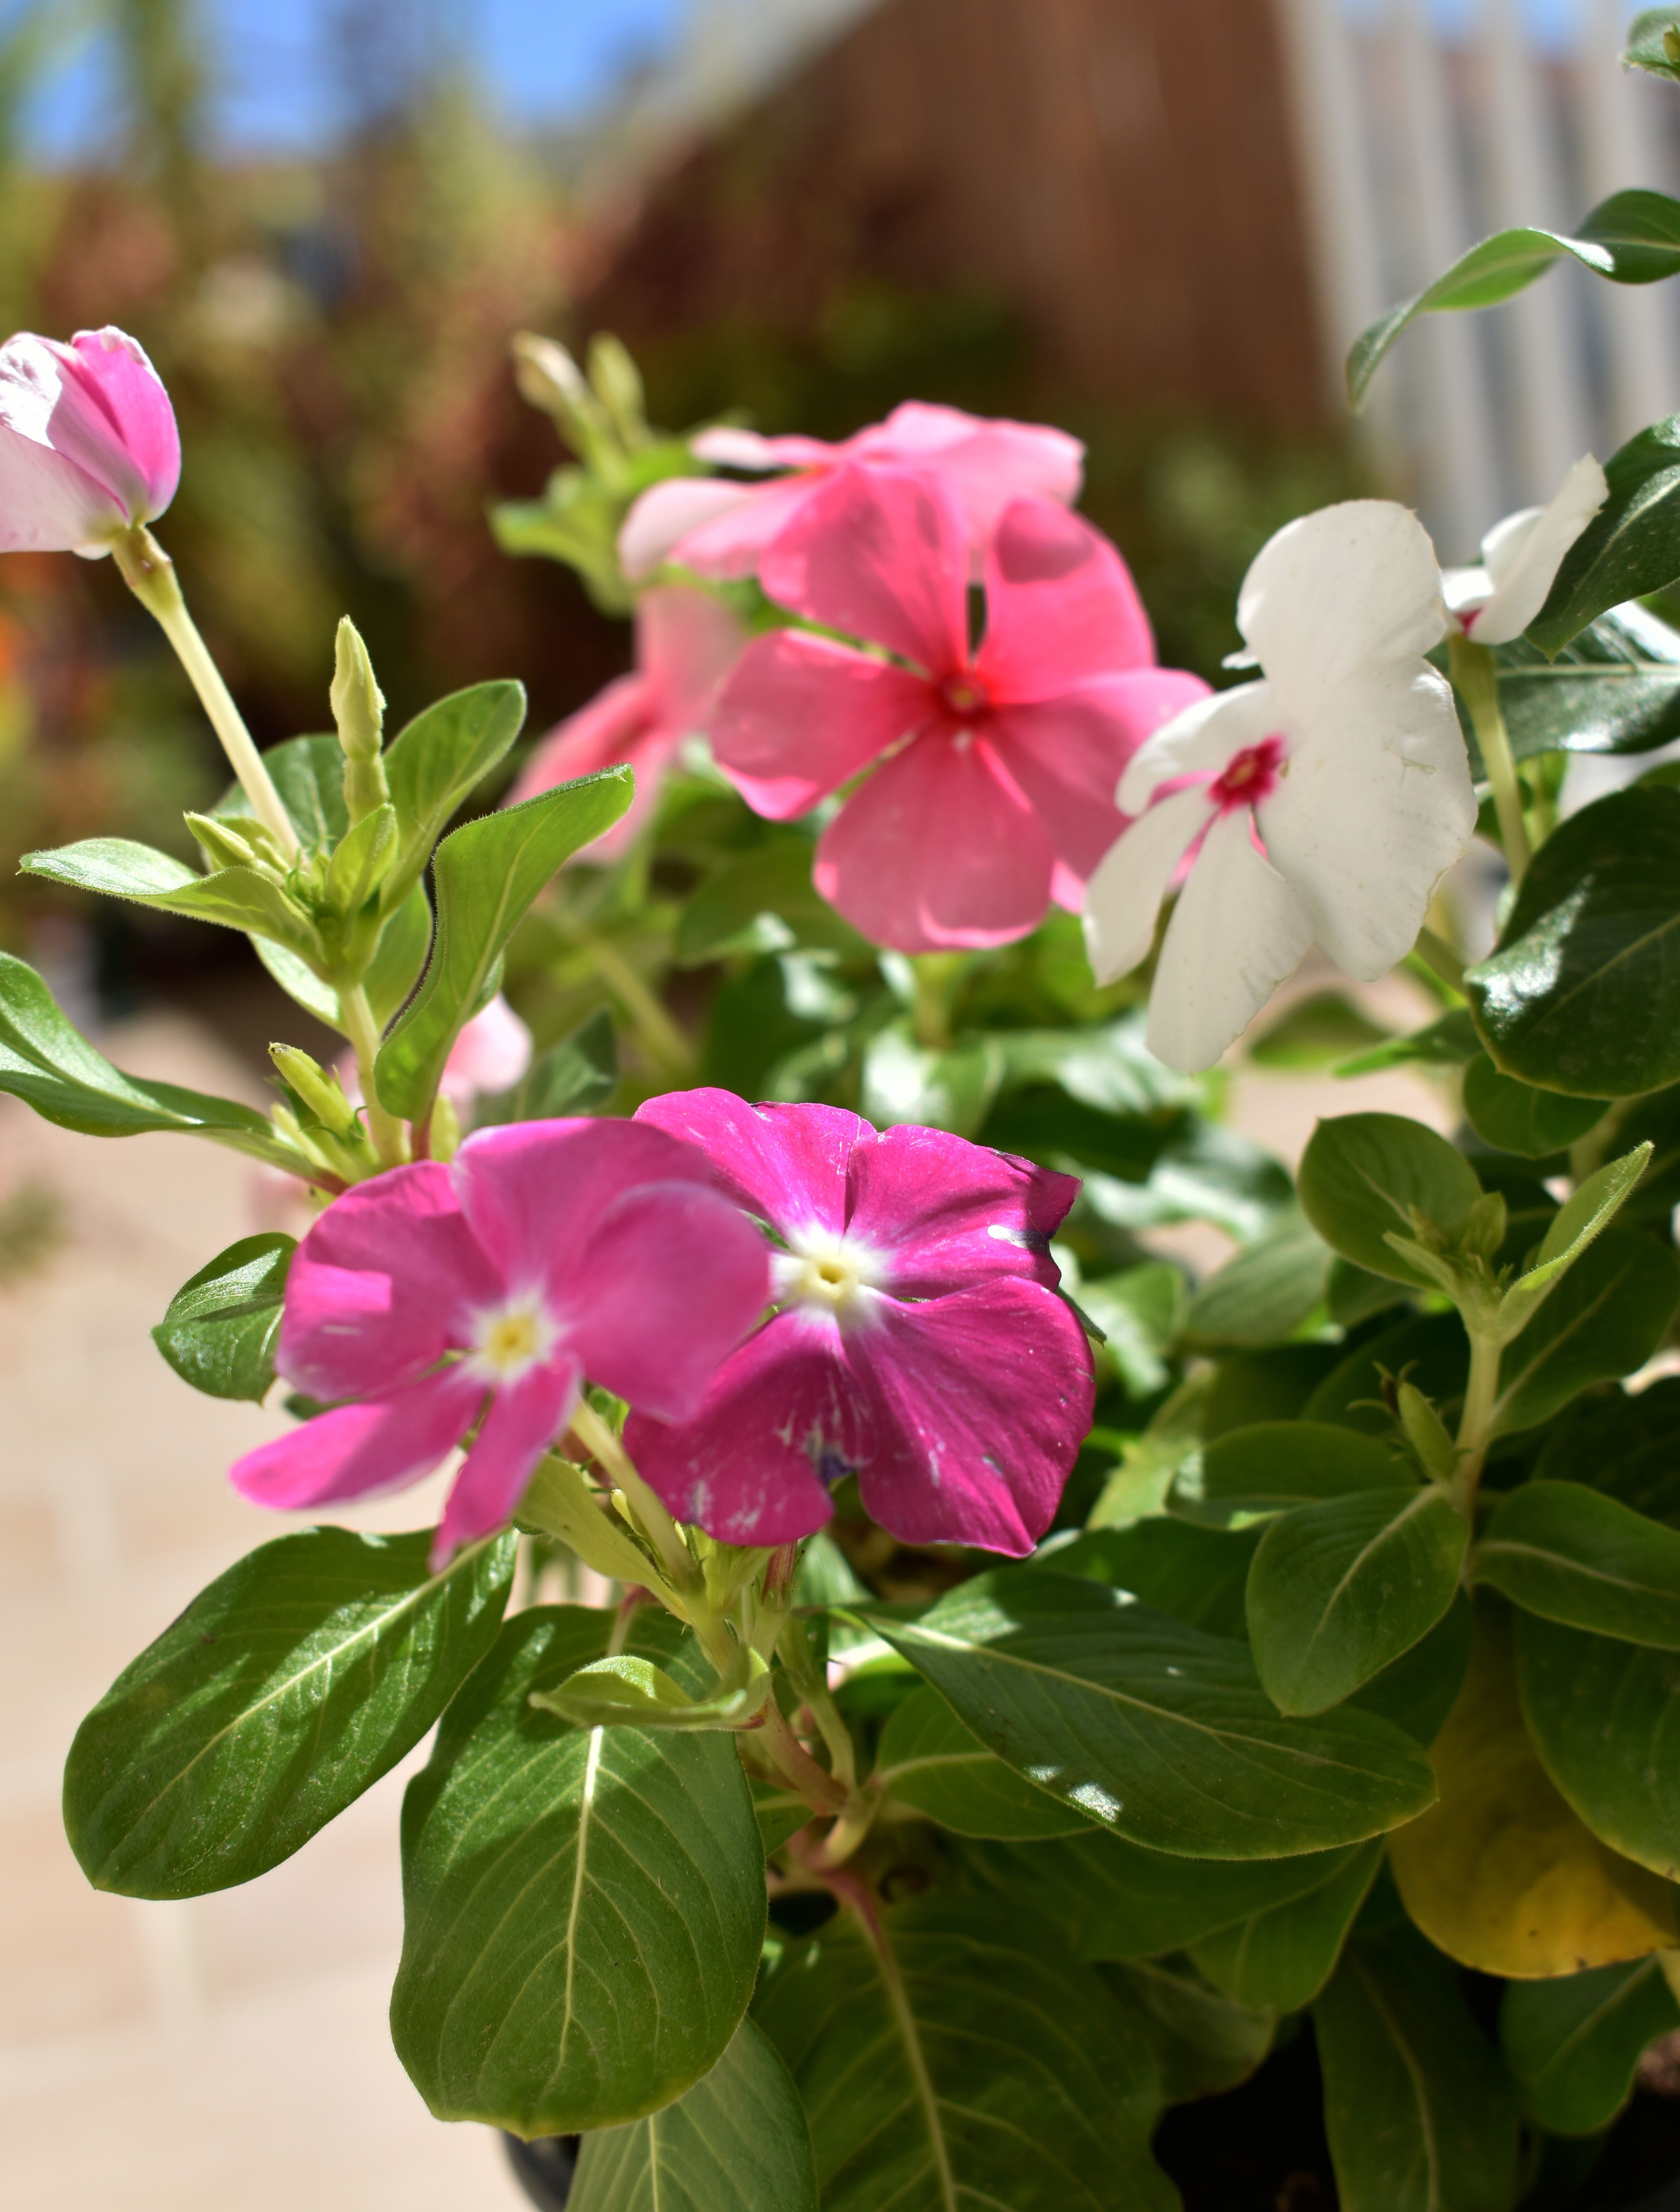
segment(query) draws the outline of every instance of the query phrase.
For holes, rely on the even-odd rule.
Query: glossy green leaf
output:
[[[1356,409],[1362,402],[1378,366],[1404,329],[1420,314],[1482,308],[1501,303],[1526,288],[1567,253],[1598,276],[1623,283],[1646,283],[1680,271],[1680,205],[1663,194],[1638,190],[1620,191],[1594,208],[1572,236],[1528,227],[1506,230],[1485,240],[1459,258],[1448,270],[1410,300],[1389,311],[1359,336],[1348,357],[1347,377],[1349,401]]]
[[[1166,1261],[1147,1261],[1116,1274],[1078,1285],[1080,1306],[1105,1333],[1105,1349],[1130,1396],[1148,1398],[1165,1387],[1172,1376],[1168,1354],[1179,1333],[1186,1300],[1185,1278],[1181,1269]]]
[[[1272,1516],[1301,1504],[1389,1488],[1416,1479],[1415,1464],[1389,1444],[1328,1422],[1261,1422],[1222,1434],[1178,1471],[1170,1497],[1171,1510],[1205,1523],[1226,1528]]]
[[[1680,1454],[1675,1448],[1680,1435],[1680,1376],[1665,1376],[1635,1394],[1616,1393],[1585,1399],[1550,1427],[1534,1474],[1542,1480],[1588,1483],[1640,1514],[1672,1527],[1680,1527]]]
[[[1605,502],[1565,554],[1546,601],[1528,632],[1543,651],[1556,652],[1604,611],[1657,591],[1680,574],[1680,416],[1671,416],[1640,431],[1613,454],[1604,468],[1610,492]]]
[[[1608,1108],[1608,1100],[1579,1098],[1536,1088],[1500,1073],[1484,1053],[1470,1062],[1464,1073],[1464,1102],[1466,1116],[1484,1141],[1502,1152],[1538,1159],[1564,1149],[1596,1125]]]
[[[1518,2113],[1512,2087],[1493,2050],[1465,2007],[1453,1966],[1408,1928],[1356,1936],[1312,2012],[1324,2083],[1325,2120],[1342,2212],[1509,2212],[1518,2195]]]
[[[1500,1505],[1475,1552],[1470,1570],[1475,1582],[1497,1589],[1526,1611],[1601,1635],[1672,1650],[1680,1650],[1680,1534],[1592,1488],[1567,1481],[1539,1480],[1525,1483]]]
[[[1278,1162],[1239,1133],[1196,1115],[1156,1154],[1146,1180],[1135,1183],[1106,1172],[1085,1175],[1084,1200],[1099,1219],[1132,1232],[1193,1220],[1204,1220],[1245,1244],[1261,1235],[1293,1197],[1288,1176]]]
[[[264,1115],[241,1103],[123,1074],[95,1051],[65,1019],[44,981],[26,963],[0,951],[0,1092],[16,1096],[49,1122],[90,1135],[115,1138],[166,1129],[202,1135],[273,1164],[293,1168],[302,1166]]]
[[[1245,1589],[1258,1532],[1224,1530],[1153,1515],[1122,1528],[1095,1528],[1043,1553],[1043,1563],[1058,1574],[1075,1574],[1124,1592],[1184,1625],[1221,1638],[1245,1638]]]
[[[1680,15],[1671,4],[1641,10],[1634,18],[1627,33],[1628,45],[1622,57],[1623,64],[1655,75],[1680,79],[1680,60],[1669,50],[1665,33],[1677,31]]]
[[[1140,2212],[1169,2212],[1176,2196],[1149,2156],[1148,2136],[1160,2103],[1160,2072],[1144,2027],[1094,1971],[1060,1952],[1052,1929],[1019,1912],[1003,1916],[976,1899],[920,1899],[881,1913],[873,1942],[855,1914],[847,1911],[768,1965],[753,2013],[791,2070],[810,2121],[824,2212],[953,2212],[958,2206],[1034,2203],[1062,2212],[1106,2212],[1119,2201]]]
[[[634,781],[629,769],[617,767],[563,786],[463,826],[442,842],[435,856],[438,928],[431,961],[416,996],[382,1046],[374,1066],[378,1095],[389,1111],[414,1121],[429,1112],[446,1059],[458,1033],[493,989],[502,951],[519,921],[563,861],[618,819],[630,801]]]
[[[1403,1375],[1440,1408],[1452,1408],[1464,1392],[1468,1366],[1468,1340],[1456,1312],[1409,1316],[1347,1355],[1306,1401],[1303,1416],[1310,1421],[1337,1424],[1386,1439],[1396,1436],[1397,1421],[1384,1393]]]
[[[569,2212],[818,2212],[817,2183],[809,2130],[800,2095],[775,2048],[750,2020],[743,2020],[716,2065],[679,2100],[637,2121],[586,2136],[567,2203]]]
[[[1680,634],[1636,602],[1605,611],[1570,639],[1554,659],[1524,636],[1494,647],[1499,699],[1513,756],[1521,762],[1555,752],[1633,755],[1662,747],[1680,735]],[[1475,769],[1482,766],[1468,710],[1460,701],[1459,711]]]
[[[604,1008],[571,1036],[538,1057],[522,1079],[506,1091],[478,1102],[473,1126],[480,1127],[581,1114],[604,1104],[618,1085],[617,1047],[612,1016]]]
[[[1635,1372],[1656,1352],[1680,1298],[1680,1265],[1671,1250],[1637,1231],[1612,1228],[1598,1237],[1551,1288],[1534,1317],[1503,1352],[1495,1414],[1498,1433],[1514,1433],[1547,1420],[1586,1386]]]
[[[1089,1582],[1026,1567],[982,1575],[959,1586],[912,1623],[867,1613],[876,1631],[935,1685],[981,1741],[1038,1786],[1133,1841],[1200,1858],[1252,1858],[1311,1851],[1362,1839],[1415,1815],[1433,1799],[1433,1780],[1416,1745],[1374,1717],[1349,1711],[1311,1722],[1280,1718],[1263,1692],[1244,1646],[1185,1627],[1147,1607]]]
[[[384,760],[391,799],[398,812],[399,856],[383,891],[386,910],[393,911],[417,883],[447,822],[473,789],[506,757],[523,726],[527,702],[522,685],[502,679],[475,685],[435,702],[407,724],[385,750]]]
[[[411,1784],[404,1808],[405,1942],[392,2003],[393,2039],[411,2077],[437,2117],[476,2119],[529,2136],[618,2125],[667,2105],[709,2071],[727,2049],[752,1993],[764,1923],[763,1847],[735,1746],[725,1735],[652,1733],[632,1726],[578,1731],[530,1705],[531,1692],[551,1689],[601,1650],[611,1614],[547,1607],[518,1613],[448,1711],[429,1765]]]
[[[979,1838],[1025,1841],[1077,1832],[1091,1826],[1087,1820],[1025,1780],[977,1741],[934,1689],[924,1686],[914,1692],[891,1715],[878,1747],[874,1781],[891,1796],[919,1810],[956,1833]]]
[[[1597,1636],[1525,1613],[1515,1617],[1517,1674],[1524,1718],[1545,1771],[1582,1821],[1615,1850],[1671,1881],[1680,1878],[1680,1654]]]
[[[1247,1614],[1257,1670],[1269,1697],[1285,1713],[1315,1714],[1336,1705],[1426,1635],[1452,1604],[1470,1534],[1469,1522],[1440,1488],[1408,1484],[1298,1505],[1266,1527],[1249,1575]]]
[[[118,897],[157,910],[261,936],[317,967],[323,958],[322,945],[312,925],[273,879],[250,867],[230,866],[205,876],[161,851],[123,838],[94,838],[54,850],[26,854],[18,863],[23,873],[82,891]]]
[[[1488,1051],[1502,1072],[1528,1083],[1584,1098],[1618,1098],[1656,1089],[1680,1079],[1680,789],[1643,787],[1610,794],[1564,821],[1540,848],[1526,873],[1494,953],[1466,973],[1465,982]]]
[[[1321,1884],[1295,1898],[1267,1906],[1251,1917],[1190,1945],[1190,1955],[1200,1972],[1239,2005],[1286,2013],[1301,2009],[1316,1997],[1334,1971],[1346,1937],[1382,1863],[1383,1845],[1375,1841],[1354,1850],[1343,1863],[1328,1869]]]
[[[1413,1210],[1453,1238],[1460,1232],[1482,1190],[1473,1169],[1462,1153],[1421,1123],[1393,1115],[1363,1114],[1320,1121],[1303,1155],[1298,1181],[1301,1206],[1318,1234],[1337,1252],[1371,1273],[1430,1289],[1436,1285],[1386,1242],[1390,1232],[1414,1237]]]
[[[1349,1078],[1405,1065],[1456,1066],[1469,1062],[1481,1049],[1472,1018],[1466,1008],[1458,1008],[1419,1030],[1394,1039],[1338,1064],[1332,1072],[1339,1077]]]
[[[1037,1084],[1050,1084],[1077,1103],[1110,1115],[1150,1117],[1196,1103],[1202,1094],[1198,1080],[1167,1068],[1149,1052],[1146,1042],[1147,1010],[1139,1006],[1105,1024],[1056,1029],[1004,1030],[996,1038],[1003,1056],[1004,1084],[1012,1088]]]
[[[1221,2094],[1250,2077],[1268,2055],[1276,2029],[1272,2012],[1239,2005],[1182,1961],[1150,1960],[1101,1966],[1101,1978],[1135,2010],[1145,2025],[1160,2067],[1164,2102],[1172,2105]]]
[[[180,1899],[248,1881],[287,1857],[400,1759],[423,1735],[494,1638],[511,1585],[515,1547],[506,1535],[469,1547],[438,1574],[427,1565],[433,1532],[387,1537],[322,1528],[283,1537],[253,1552],[215,1581],[120,1676],[78,1729],[65,1771],[65,1824],[76,1855],[94,1886],[138,1897]]]
[[[1680,2028],[1680,2011],[1656,1955],[1547,1980],[1510,1983],[1503,1991],[1499,2037],[1526,2114],[1554,2135],[1592,2136],[1610,2125],[1632,2094],[1635,2069],[1645,2048],[1656,2038]]]
[[[696,1699],[651,1659],[629,1653],[591,1661],[553,1689],[533,1691],[532,1704],[581,1729],[634,1725],[642,1729],[686,1730],[736,1729],[752,1723],[770,1695],[772,1677],[766,1670],[742,1686],[721,1688],[714,1695]]]
[[[1296,1207],[1281,1212],[1260,1237],[1211,1275],[1190,1299],[1184,1320],[1184,1340],[1191,1349],[1262,1348],[1286,1341],[1322,1301],[1331,1255],[1321,1237]]]
[[[1650,1165],[1653,1147],[1647,1140],[1624,1157],[1604,1164],[1585,1179],[1551,1218],[1543,1241],[1519,1277],[1507,1291],[1500,1310],[1500,1329],[1508,1341],[1549,1294],[1555,1281],[1611,1223],[1640,1183]]]
[[[283,1312],[286,1278],[296,1240],[280,1232],[270,1232],[237,1241],[189,1279],[171,1300],[162,1322],[150,1332],[160,1352],[176,1373],[194,1388],[213,1396],[261,1403],[274,1381],[273,1357]]]

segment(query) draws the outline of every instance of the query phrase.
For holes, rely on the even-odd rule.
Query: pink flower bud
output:
[[[70,344],[26,332],[15,335],[0,348],[0,550],[74,550],[91,557],[106,552],[117,532],[162,514],[174,495],[181,467],[179,434],[168,395],[140,344],[113,325],[100,331],[79,332]]]

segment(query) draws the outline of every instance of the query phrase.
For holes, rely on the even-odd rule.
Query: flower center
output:
[[[504,1306],[484,1310],[475,1316],[470,1363],[481,1378],[491,1386],[504,1386],[516,1381],[548,1358],[562,1332],[535,1292],[510,1299]]]
[[[971,719],[984,711],[989,703],[985,690],[971,671],[947,678],[940,685],[940,696],[947,711],[960,720]]]
[[[838,1314],[857,1310],[861,1293],[867,1293],[884,1281],[887,1270],[882,1255],[852,1239],[815,1227],[789,1236],[790,1251],[774,1259],[775,1295],[778,1304],[808,1305]]]
[[[1221,813],[1256,805],[1275,790],[1283,771],[1287,750],[1284,738],[1275,734],[1236,753],[1208,790]]]

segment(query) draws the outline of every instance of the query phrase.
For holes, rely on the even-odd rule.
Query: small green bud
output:
[[[1664,52],[1670,64],[1680,69],[1680,29],[1671,26],[1665,29],[1662,39]]]
[[[387,800],[365,815],[352,826],[333,852],[326,872],[326,895],[332,908],[347,918],[354,918],[378,890],[396,859],[398,846],[396,810]]]
[[[214,869],[259,866],[262,864],[252,842],[236,829],[212,817],[189,811],[185,816],[185,822]]]
[[[580,459],[593,465],[614,442],[612,420],[567,349],[555,341],[532,332],[519,332],[510,341],[518,388],[527,403],[551,416],[563,436]]]
[[[1454,1443],[1429,1400],[1409,1382],[1401,1381],[1397,1391],[1397,1408],[1402,1426],[1430,1479],[1440,1483],[1450,1483],[1457,1471],[1457,1453]]]
[[[1504,1243],[1508,1228],[1508,1209],[1504,1195],[1496,1190],[1485,1193],[1471,1208],[1459,1237],[1458,1249],[1462,1255],[1491,1261]]]
[[[356,1113],[345,1096],[338,1078],[299,1048],[282,1043],[271,1043],[269,1049],[273,1063],[290,1090],[326,1129],[338,1136],[355,1139],[361,1132]]]
[[[354,824],[387,802],[389,795],[381,753],[385,700],[375,678],[365,644],[348,617],[342,618],[337,633],[334,676],[330,692],[331,705],[345,759],[344,791],[350,818]]]
[[[627,348],[613,334],[602,332],[592,338],[588,356],[589,380],[624,448],[632,451],[648,443],[644,388],[641,374]]]

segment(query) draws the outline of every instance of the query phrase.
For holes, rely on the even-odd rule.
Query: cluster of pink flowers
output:
[[[1080,487],[1083,449],[1063,432],[913,403],[841,445],[718,428],[694,441],[700,458],[737,471],[782,471],[760,483],[727,477],[673,480],[645,492],[629,514],[619,544],[632,579],[673,567],[714,581],[756,574],[767,597],[802,623],[747,641],[722,605],[692,584],[654,584],[638,607],[637,667],[548,737],[527,768],[515,798],[617,760],[636,769],[636,805],[591,857],[616,859],[654,804],[658,781],[686,734],[706,732],[717,763],[758,813],[787,819],[847,793],[819,842],[813,875],[820,892],[873,941],[904,951],[999,945],[1034,929],[1052,900],[1077,910],[1088,877],[1127,825],[1114,800],[1120,774],[1141,744],[1208,690],[1196,676],[1157,666],[1149,623],[1123,560],[1105,538],[1068,511]],[[985,629],[977,648],[970,643],[971,582],[984,582]]]
[[[813,1533],[831,1516],[833,1482],[855,1473],[866,1509],[904,1541],[971,1543],[1019,1556],[1045,1531],[1092,1413],[1093,1362],[1081,1326],[1061,1297],[1048,1242],[1078,1189],[1075,1182],[938,1131],[899,1127],[879,1133],[856,1115],[818,1105],[751,1108],[727,1093],[702,1090],[651,1100],[630,1122],[569,1120],[513,1125],[471,1137],[447,1167],[429,1163],[393,1169],[337,1199],[305,1237],[292,1261],[276,1366],[286,1381],[330,1407],[239,1461],[231,1478],[244,1495],[275,1509],[307,1509],[417,1481],[472,1434],[437,1534],[437,1559],[507,1522],[544,1452],[564,1433],[587,1376],[629,1401],[626,1446],[673,1515],[729,1543],[774,1547]]]

